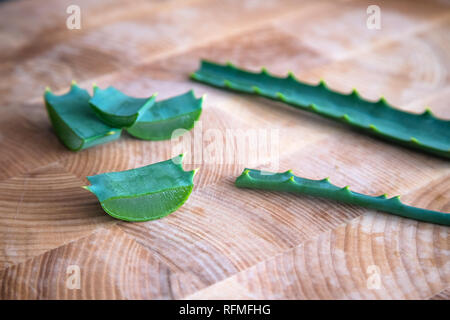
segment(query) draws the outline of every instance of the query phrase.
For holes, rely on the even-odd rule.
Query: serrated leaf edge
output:
[[[295,192],[309,195],[316,196],[318,192],[322,193],[319,197],[326,198],[352,204],[358,205],[408,218],[450,226],[450,213],[446,213],[409,206],[402,203],[398,195],[390,198],[385,194],[378,196],[370,196],[352,191],[349,186],[339,187],[331,183],[329,178],[318,180],[305,179],[294,175],[291,170],[286,171],[282,173],[271,173],[271,175],[277,175],[283,178],[279,181],[273,181],[273,179],[263,179],[264,175],[260,175],[256,178],[251,175],[252,172],[259,173],[262,171],[254,169],[245,169],[235,182],[236,186],[242,188],[252,188],[269,190]],[[376,201],[379,205],[372,203],[369,201]]]
[[[365,126],[351,119],[347,113],[340,116],[331,116],[327,114],[322,114],[319,107],[315,104],[311,104],[307,106],[302,106],[294,104],[305,110],[320,114],[368,131],[376,135],[388,138],[392,140],[401,142],[414,148],[418,148],[445,157],[450,158],[450,149],[443,149],[423,143],[413,136],[408,139],[403,139],[380,130],[376,125],[372,124]],[[264,66],[259,73],[256,73],[242,69],[229,62],[223,65],[207,60],[201,60],[202,66],[205,64],[210,64],[221,67],[227,67],[231,69],[255,75],[260,75],[281,80],[286,79],[290,79],[299,84],[304,84],[297,79],[290,70],[285,78],[270,74]],[[443,120],[435,117],[428,107],[423,113],[417,114],[403,111],[393,107],[387,103],[386,99],[382,96],[376,103],[390,109],[420,117],[424,117],[431,118],[438,121],[444,121],[450,123],[450,121]],[[229,80],[225,79],[223,82],[223,87],[230,89],[249,93],[253,93],[273,99],[274,97],[264,94],[262,90],[256,86],[251,86],[251,90],[244,90],[236,86]],[[195,72],[191,73],[191,78],[197,81],[210,83],[202,79],[201,72],[202,67]],[[275,99],[287,103],[292,103],[285,95],[280,92],[275,92]],[[316,86],[321,87],[331,92],[343,95],[347,95],[336,91],[331,90],[322,78]],[[353,89],[347,96],[352,96],[361,101],[371,102],[362,98],[357,90]]]

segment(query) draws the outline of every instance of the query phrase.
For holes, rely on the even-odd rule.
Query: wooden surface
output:
[[[82,189],[86,175],[129,169],[171,157],[171,141],[150,142],[135,140],[125,135],[116,142],[75,153],[66,150],[53,134],[41,99],[45,86],[65,92],[73,78],[83,87],[113,85],[131,95],[146,96],[156,91],[162,99],[194,88],[197,95],[208,94],[202,120],[202,132],[262,128],[279,132],[279,171],[291,169],[298,175],[315,179],[327,177],[335,184],[370,194],[401,195],[405,203],[450,213],[450,167],[447,161],[403,148],[354,132],[345,126],[265,99],[218,90],[189,80],[188,74],[197,68],[201,57],[223,62],[229,60],[254,71],[263,65],[280,76],[291,70],[302,80],[316,82],[323,77],[333,89],[349,92],[354,86],[369,100],[382,96],[402,109],[419,112],[429,106],[436,115],[450,120],[450,3],[443,1],[375,1],[381,8],[381,30],[368,30],[366,9],[373,1],[211,1],[203,0],[115,1],[43,1],[19,0],[0,4],[0,293],[1,299],[70,299],[235,298],[280,299],[448,299],[450,287],[450,228],[400,218],[379,212],[303,196],[236,189],[232,181],[248,164],[235,159],[230,163],[203,163],[185,168],[200,167],[190,199],[179,211],[161,220],[143,223],[124,223],[105,215],[94,196]],[[81,9],[81,30],[66,29],[67,5],[78,4]],[[81,289],[67,288],[67,267],[73,265],[80,267]],[[379,269],[380,287],[370,287],[370,267]]]

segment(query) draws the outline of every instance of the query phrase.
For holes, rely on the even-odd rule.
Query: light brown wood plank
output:
[[[433,111],[433,107],[425,97],[433,97],[448,89],[450,84],[446,73],[450,70],[448,44],[448,27],[450,20],[450,16],[427,30],[419,33],[402,40],[387,43],[363,54],[310,70],[299,75],[299,78],[313,83],[318,82],[320,78],[324,79],[332,89],[343,92],[350,92],[354,86],[364,98],[371,100],[377,100],[383,95],[389,103],[401,109],[417,112],[422,112],[428,105]],[[417,105],[424,99],[423,104]]]
[[[444,212],[450,212],[450,174],[445,174],[443,173],[436,178],[437,179],[432,180],[419,188],[413,190],[404,196],[402,197],[402,201],[408,202],[415,206],[421,207]]]
[[[0,181],[10,177],[17,176],[26,172],[59,160],[70,153],[57,139],[50,126],[43,103],[38,104],[20,105],[16,105],[8,107],[0,108],[0,147],[1,151],[0,164]]]
[[[376,99],[381,95],[405,110],[420,112],[427,104],[439,116],[448,117],[449,5],[438,1],[380,1],[382,29],[378,31],[366,29],[366,9],[370,1],[211,1],[201,0],[179,1],[80,1],[82,12],[82,30],[70,31],[65,28],[67,1],[50,0],[40,7],[33,0],[4,3],[0,12],[0,104],[0,298],[79,299],[229,298],[346,299],[409,299],[446,298],[450,280],[448,227],[426,224],[331,201],[298,195],[237,189],[232,183],[245,167],[264,167],[268,162],[275,166],[272,171],[292,170],[300,176],[317,179],[328,177],[339,186],[349,185],[353,190],[375,195],[387,192],[391,196],[400,194],[405,203],[435,210],[449,211],[449,169],[448,161],[400,147],[351,130],[343,125],[263,98],[221,90],[188,80],[189,73],[196,69],[201,58],[224,62],[228,60],[255,71],[264,65],[272,72],[283,76],[290,69],[302,80],[316,82],[322,77],[336,90],[347,91],[356,86],[365,98]],[[176,152],[172,141],[139,141],[124,134],[120,140],[76,153],[67,151],[53,135],[41,97],[45,84],[62,93],[74,77],[87,89],[94,81],[101,87],[112,85],[132,96],[146,96],[159,91],[159,100],[194,89],[197,96],[207,93],[201,124],[188,135],[200,134],[200,147],[192,141]],[[142,223],[118,222],[104,213],[94,195],[80,188],[88,175],[133,168],[166,159],[182,151],[187,153],[185,169],[199,168],[192,196],[182,208],[164,219]],[[266,153],[251,158],[259,144],[250,142],[229,158],[219,142],[235,144],[248,131],[277,132],[271,152],[279,157],[277,162]],[[67,265],[80,265],[82,274],[81,290],[68,290],[65,285]],[[367,288],[367,268],[373,265],[380,267],[382,286],[378,291]],[[225,138],[227,130],[236,135]],[[219,148],[211,148],[213,140]]]
[[[375,47],[382,46],[389,42],[395,42],[407,38],[416,33],[427,30],[444,17],[450,15],[450,4],[440,1],[429,1],[425,2],[418,0],[379,1],[375,2],[363,0],[343,2],[336,5],[330,4],[312,16],[307,17],[306,22],[300,10],[298,16],[294,15],[286,19],[279,19],[273,24],[279,29],[297,38],[314,50],[333,60],[347,59],[370,51]],[[369,29],[366,24],[368,16],[366,9],[373,4],[379,6],[381,15],[380,29]]]
[[[7,267],[43,253],[80,237],[87,235],[99,227],[108,225],[117,221],[104,213],[95,198],[90,197],[90,193],[81,188],[82,182],[55,163],[14,178],[7,179],[0,183],[0,269]]]
[[[450,288],[448,288],[430,298],[432,300],[450,300]]]
[[[186,282],[182,280],[184,276],[190,279],[192,284],[196,282],[191,274],[177,274],[169,267],[155,258],[150,252],[130,238],[117,228],[107,229],[101,228],[91,235],[57,248],[23,263],[0,272],[0,299],[165,299],[180,296],[185,288]],[[72,273],[68,272],[68,266],[78,266],[80,273],[80,289],[72,289],[67,286],[67,282]]]
[[[311,240],[289,251],[266,261],[188,297],[192,299],[423,299],[447,287],[450,280],[448,276],[442,277],[449,262],[448,258],[443,264],[437,258],[446,256],[449,246],[448,228],[420,223],[388,215],[371,212],[331,231],[321,234],[317,239]],[[380,287],[376,286],[373,270],[379,271]]]
[[[450,168],[446,160],[430,157],[419,152],[398,147],[377,139],[358,135],[351,132],[346,132],[321,140],[315,145],[311,145],[284,159],[281,164],[280,171],[292,169],[295,174],[311,179],[322,179],[328,177],[333,184],[343,187],[347,185],[354,191],[377,196],[386,193],[390,196],[403,195],[431,181],[449,173]]]
[[[179,2],[165,10],[143,1],[137,1],[131,10],[124,10],[125,3],[110,6],[105,4],[96,6],[89,4],[86,9],[87,14],[87,26],[79,30],[67,30],[65,23],[65,9],[59,14],[62,4],[58,5],[58,18],[54,19],[51,26],[42,25],[42,20],[48,18],[42,13],[37,15],[34,25],[40,31],[37,33],[26,28],[18,28],[18,37],[22,36],[22,44],[18,44],[14,51],[8,55],[8,59],[0,67],[1,72],[9,81],[0,83],[0,92],[4,103],[11,103],[40,96],[47,84],[55,90],[66,87],[72,79],[84,80],[129,67],[157,57],[163,57],[173,52],[183,51],[197,44],[219,39],[225,35],[234,33],[263,24],[277,16],[287,14],[296,7],[297,2],[291,0],[278,3],[268,2],[263,5],[254,6],[241,1],[196,1],[192,7],[189,2]],[[101,13],[104,7],[107,13]],[[30,31],[33,35],[27,36]],[[84,12],[81,4],[81,12]]]

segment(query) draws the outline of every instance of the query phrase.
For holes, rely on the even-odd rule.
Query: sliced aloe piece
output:
[[[86,90],[79,88],[74,81],[68,93],[59,96],[55,95],[47,88],[44,97],[46,108],[52,125],[57,136],[64,145],[71,150],[76,151],[114,140],[119,138],[121,133],[121,129],[111,127],[99,120],[92,109],[89,104],[90,95]]]
[[[344,94],[330,90],[322,80],[317,86],[299,82],[291,72],[284,78],[272,76],[264,68],[259,74],[240,69],[230,64],[222,65],[206,61],[202,61],[200,69],[191,75],[193,79],[219,87],[259,95],[284,102],[298,108],[340,121],[374,135],[378,136],[387,140],[443,157],[450,158],[450,121],[435,118],[428,108],[423,114],[408,113],[394,108],[382,98],[376,102],[368,101],[361,98],[356,90],[349,94]]]
[[[101,89],[94,85],[94,95],[90,101],[89,100],[91,106],[99,118],[106,123],[113,126],[121,128],[132,126],[140,115],[153,105],[155,101],[156,94],[148,98],[136,98],[128,96],[111,86],[105,89]]]
[[[312,180],[298,177],[294,175],[291,170],[281,173],[271,173],[253,169],[245,169],[241,175],[234,181],[236,186],[242,188],[251,188],[298,193],[321,197],[378,210],[394,214],[403,217],[428,222],[450,226],[450,213],[446,213],[419,208],[406,205],[400,201],[399,196],[388,198],[385,194],[377,197],[369,196],[351,191],[348,186],[340,188],[330,183],[328,178],[321,180]]]
[[[171,139],[173,132],[177,129],[182,129],[189,130],[193,128],[195,123],[200,117],[202,110],[203,97],[197,99],[192,90],[184,94],[171,98],[154,103],[151,107],[141,114],[133,126],[125,130],[133,136],[141,139],[150,140],[162,140]]]
[[[166,216],[175,211],[185,203],[191,193],[193,186],[193,180],[196,170],[188,171],[184,171],[182,167],[182,162],[183,154],[171,159],[139,168],[125,171],[105,173],[87,177],[91,185],[83,187],[95,194],[100,202],[105,212],[115,218],[127,221],[144,221],[158,219]]]

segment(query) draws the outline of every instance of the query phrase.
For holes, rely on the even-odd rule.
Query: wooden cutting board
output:
[[[180,1],[72,1],[50,0],[43,2],[22,0],[0,3],[0,297],[4,299],[135,299],[172,298],[341,299],[411,299],[448,298],[450,293],[450,245],[449,228],[401,218],[379,212],[309,197],[234,188],[233,181],[243,168],[274,164],[280,172],[291,168],[298,175],[315,179],[329,177],[334,184],[369,194],[401,195],[404,203],[450,213],[450,167],[448,161],[400,147],[355,132],[343,125],[261,98],[219,90],[189,80],[189,73],[198,68],[200,57],[222,62],[229,61],[254,71],[265,65],[272,73],[283,75],[290,69],[300,79],[314,83],[323,78],[333,89],[348,92],[355,86],[367,99],[377,99],[383,94],[390,103],[417,113],[429,106],[438,117],[449,119],[450,75],[450,6],[442,1],[376,1],[381,10],[381,29],[367,29],[369,1],[210,1],[204,0]],[[72,79],[89,90],[94,81],[101,87],[112,85],[130,95],[146,96],[157,91],[162,99],[194,89],[197,96],[208,94],[196,135],[200,142],[187,141],[184,152],[214,156],[184,164],[187,169],[199,167],[192,196],[180,210],[162,220],[140,223],[128,223],[115,220],[104,213],[93,195],[79,187],[86,184],[86,175],[129,169],[170,158],[175,148],[173,141],[139,141],[125,135],[118,141],[76,153],[66,150],[53,134],[41,99],[46,85],[58,92],[66,91]],[[219,146],[251,131],[274,134],[270,144],[273,152],[246,159],[247,152],[256,150],[253,143],[224,160],[226,152]],[[66,28],[67,7],[73,3],[81,8],[81,30]],[[226,131],[235,135],[227,139]]]

